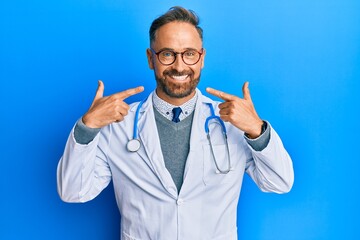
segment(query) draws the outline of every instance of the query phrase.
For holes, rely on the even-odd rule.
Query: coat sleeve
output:
[[[269,124],[270,128],[270,139],[268,144],[263,150],[259,151],[254,150],[249,144],[250,153],[246,165],[246,171],[255,182],[260,189],[265,192],[286,193],[290,191],[292,187],[294,180],[294,174],[292,161],[289,155],[285,149],[282,142],[280,138],[273,128]]]
[[[109,139],[111,134],[109,134],[109,127],[101,130],[99,134],[88,144],[81,144],[77,143],[74,137],[74,127],[72,130],[68,138],[63,155],[58,163],[57,172],[57,187],[58,193],[61,199],[66,202],[85,202],[93,199],[108,185],[111,179],[111,173],[109,165],[107,161],[106,154]],[[107,135],[103,133],[107,131]]]

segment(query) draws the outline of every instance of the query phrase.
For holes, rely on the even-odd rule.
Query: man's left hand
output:
[[[229,122],[246,133],[247,133],[250,138],[256,138],[260,136],[263,122],[256,113],[254,105],[251,98],[249,89],[248,87],[249,83],[245,82],[242,88],[243,94],[243,99],[233,95],[217,90],[210,88],[205,89],[208,93],[220,98],[225,101],[219,105],[219,110],[220,117],[224,122]]]

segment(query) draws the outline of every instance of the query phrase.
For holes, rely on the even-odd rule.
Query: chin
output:
[[[157,86],[158,89],[162,92],[168,96],[172,98],[183,98],[193,94],[200,80],[200,76],[197,78],[187,77],[189,78],[185,81],[178,81],[174,79],[170,78],[171,79],[165,78],[160,78],[156,76]]]

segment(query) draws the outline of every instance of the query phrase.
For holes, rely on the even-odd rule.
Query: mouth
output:
[[[170,78],[176,81],[182,81],[180,82],[185,81],[189,78],[189,75],[168,75]]]

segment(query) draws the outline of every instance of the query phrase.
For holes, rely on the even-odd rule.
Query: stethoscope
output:
[[[135,114],[133,130],[133,138],[128,141],[127,146],[127,150],[130,152],[136,152],[140,149],[141,145],[141,143],[138,137],[138,116],[141,108],[144,102],[144,100],[142,100],[139,104],[136,110]]]
[[[224,123],[219,116],[216,116],[215,113],[214,109],[211,103],[205,103],[209,106],[211,114],[210,116],[206,118],[205,123],[205,133],[207,134],[207,138],[209,142],[211,151],[215,164],[217,170],[216,173],[221,174],[225,174],[229,173],[232,169],[231,164],[229,147],[228,143],[227,134],[226,128]],[[221,169],[218,164],[215,156],[210,135],[209,124],[210,120],[214,120],[221,126],[223,135],[225,140],[227,153],[228,167],[227,169]],[[140,149],[141,145],[141,143],[138,137],[138,123],[139,113],[142,106],[144,102],[144,101],[145,100],[141,101],[137,107],[135,114],[133,131],[133,135],[132,139],[129,140],[126,146],[128,151],[131,152],[136,152]]]
[[[227,136],[227,133],[225,125],[223,121],[220,117],[215,115],[214,109],[211,103],[205,103],[209,106],[211,113],[211,115],[210,116],[206,118],[205,125],[205,131],[207,135],[207,138],[209,142],[212,155],[217,169],[216,173],[222,174],[226,174],[233,170],[231,166],[230,154]],[[216,123],[220,124],[225,141],[226,145],[228,164],[228,168],[225,170],[221,169],[218,165],[213,148],[210,135],[209,126],[209,122],[210,120],[214,120],[218,121]]]

